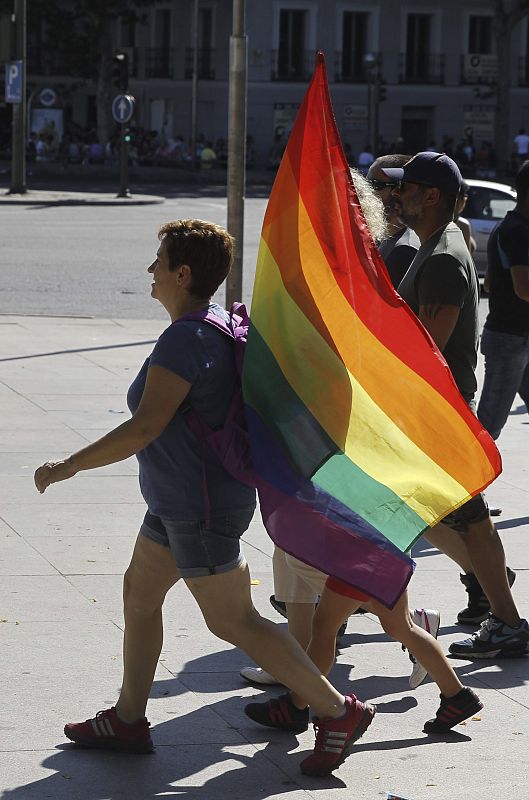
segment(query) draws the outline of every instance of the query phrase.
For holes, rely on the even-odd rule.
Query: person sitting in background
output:
[[[210,141],[206,141],[202,150],[200,154],[200,164],[202,170],[210,170],[214,165],[216,161],[217,156],[214,150]]]

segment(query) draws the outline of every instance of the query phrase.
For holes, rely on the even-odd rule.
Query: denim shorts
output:
[[[441,520],[442,522],[460,533],[465,533],[469,524],[473,524],[481,522],[489,517],[489,508],[483,494],[479,493]]]
[[[240,550],[240,537],[247,530],[256,507],[252,506],[234,509],[212,517],[207,528],[204,520],[190,520],[183,521],[161,518],[147,511],[140,530],[141,534],[163,546],[169,547],[182,577],[193,578],[228,572],[245,562]]]

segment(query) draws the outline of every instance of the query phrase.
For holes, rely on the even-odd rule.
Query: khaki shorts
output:
[[[327,575],[292,556],[275,546],[273,557],[274,592],[276,600],[287,603],[310,603],[315,604],[322,592],[326,582]]]

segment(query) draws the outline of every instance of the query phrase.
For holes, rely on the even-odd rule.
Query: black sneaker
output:
[[[465,586],[468,596],[468,605],[457,614],[457,619],[460,624],[465,625],[469,625],[478,624],[486,620],[490,612],[490,604],[478,580],[475,575],[470,573],[460,575],[460,580]],[[510,588],[516,579],[516,573],[507,566],[507,575]]]
[[[483,705],[478,696],[469,688],[463,688],[459,693],[449,699],[442,694],[440,696],[441,703],[434,718],[426,722],[423,729],[424,733],[446,733],[456,725],[471,717],[482,709]]]
[[[511,627],[491,613],[488,618],[482,623],[478,631],[468,638],[461,641],[452,643],[449,647],[449,652],[455,656],[472,659],[476,658],[513,657],[523,656],[528,652],[529,642],[529,626],[527,620],[521,619],[517,627]]]
[[[299,709],[292,703],[290,695],[287,693],[263,703],[250,703],[244,708],[244,712],[249,718],[258,723],[265,726],[295,733],[302,733],[308,729],[310,715],[309,708]]]
[[[271,595],[269,599],[272,606],[281,616],[287,619],[287,614],[286,603],[276,600],[275,595]]]

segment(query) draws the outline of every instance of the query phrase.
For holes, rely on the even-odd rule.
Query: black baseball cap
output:
[[[438,188],[444,192],[456,196],[459,192],[463,179],[456,162],[444,153],[425,151],[416,154],[402,168],[383,168],[382,172],[391,180],[421,184]]]

